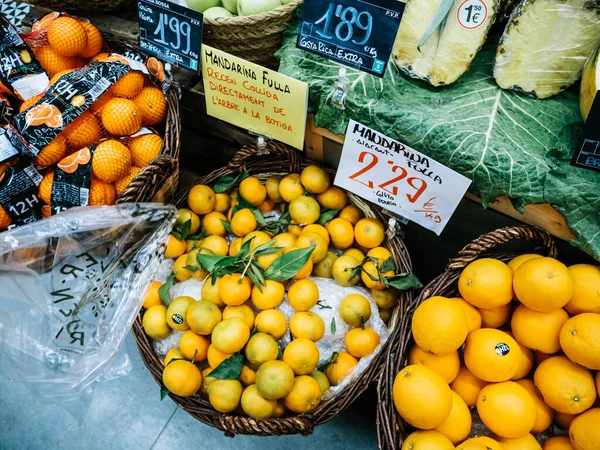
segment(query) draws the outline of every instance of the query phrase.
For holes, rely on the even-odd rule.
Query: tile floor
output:
[[[333,421],[317,428],[314,434],[308,437],[294,436],[263,438],[240,436],[233,439],[224,437],[222,433],[197,421],[180,409],[168,398],[161,402],[158,388],[141,361],[133,337],[129,335],[125,343],[135,370],[128,376],[98,385],[89,413],[80,427],[75,419],[58,406],[38,404],[31,392],[22,385],[9,382],[0,376],[0,450],[164,450],[203,450],[300,449],[304,450],[321,449],[369,450],[377,448],[377,442],[373,407],[366,411],[362,404],[349,409]]]

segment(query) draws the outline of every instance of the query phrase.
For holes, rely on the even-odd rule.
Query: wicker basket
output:
[[[250,16],[239,16],[223,18],[204,18],[203,43],[268,68],[277,69],[280,61],[273,55],[281,48],[283,39],[283,32],[287,29],[295,11],[303,2],[303,0],[293,0],[288,4],[270,11]]]
[[[290,434],[311,435],[315,426],[328,422],[349,405],[378,377],[391,339],[389,339],[367,369],[356,379],[330,400],[322,402],[315,410],[309,413],[282,418],[260,420],[229,414],[222,414],[214,410],[210,404],[198,395],[193,397],[183,398],[169,394],[176,403],[199,421],[223,431],[228,436],[243,434],[266,436]],[[254,146],[246,147],[237,153],[227,166],[215,171],[201,179],[200,183],[211,184],[224,175],[236,174],[247,169],[253,174],[262,178],[271,174],[285,175],[293,172],[298,173],[311,162],[303,159],[299,153],[282,144],[270,142],[267,147],[268,156],[264,157],[264,151]],[[156,381],[160,386],[163,367],[162,359],[155,354],[150,340],[142,328],[142,315],[139,314],[133,326],[133,332],[143,360]],[[406,249],[401,239],[386,237],[384,244],[391,252],[399,272],[411,272],[411,262]],[[375,217],[386,223],[387,219],[380,209],[366,203],[357,197],[349,194],[349,202],[360,208],[367,217]],[[412,301],[412,294],[408,292],[401,292],[398,309],[404,310]],[[388,325],[392,329],[398,325],[398,315],[394,313]],[[335,171],[327,170],[331,175]]]
[[[396,326],[390,339],[392,343],[388,347],[387,357],[378,387],[378,395],[377,414],[379,449],[384,450],[400,450],[404,440],[411,431],[410,426],[404,422],[395,409],[391,395],[393,383],[396,375],[401,369],[407,365],[408,353],[412,345],[411,326],[412,312],[425,300],[434,296],[441,296],[452,297],[458,293],[457,283],[461,273],[467,265],[477,259],[490,256],[488,252],[497,246],[515,240],[533,241],[538,244],[534,251],[551,257],[556,257],[556,248],[552,237],[545,231],[539,228],[525,225],[519,225],[496,230],[480,236],[461,250],[459,256],[450,260],[444,272],[428,284],[411,304],[405,304],[404,314],[400,323]],[[518,253],[493,253],[492,257],[507,262],[522,251]]]

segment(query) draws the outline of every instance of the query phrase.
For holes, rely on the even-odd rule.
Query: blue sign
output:
[[[584,126],[582,142],[578,149],[574,152],[571,162],[572,166],[583,168],[591,170],[600,171],[600,96],[597,93]]]
[[[384,75],[404,9],[405,3],[395,0],[338,0],[327,2],[320,0],[305,0],[296,46],[303,50],[324,56],[334,61],[380,77]]]
[[[168,1],[154,0],[138,0],[138,7],[140,48],[169,63],[198,72],[200,68],[199,60],[202,41],[203,23],[203,14]]]

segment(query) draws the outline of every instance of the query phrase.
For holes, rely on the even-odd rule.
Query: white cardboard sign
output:
[[[336,177],[335,184],[356,194],[386,209],[409,219],[433,231],[439,236],[471,183],[469,179],[415,150],[405,145],[355,121],[350,120]]]

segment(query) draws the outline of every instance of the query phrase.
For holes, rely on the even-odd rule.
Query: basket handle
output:
[[[516,239],[522,239],[526,241],[536,240],[540,242],[539,250],[546,250],[549,257],[556,257],[557,252],[554,240],[548,232],[540,228],[526,225],[518,225],[501,228],[480,236],[467,245],[459,252],[459,257],[451,258],[445,270],[461,270],[486,252],[497,246]]]
[[[289,169],[289,173],[299,173],[301,169],[302,158],[298,152],[284,144],[271,140],[266,142],[266,146],[260,147],[255,143],[244,147],[236,153],[228,165],[231,168],[241,172],[247,169],[247,165],[255,159],[265,156],[269,156],[276,155],[288,160],[290,165]]]

